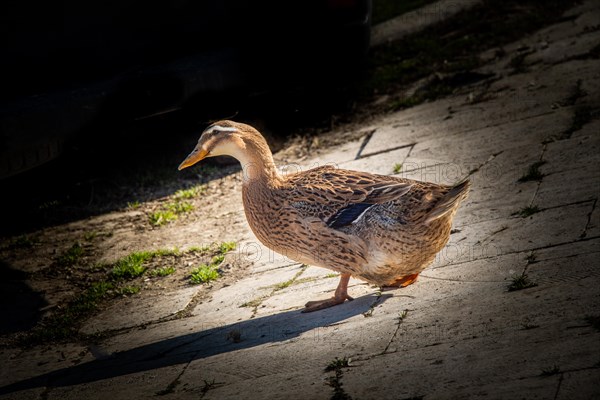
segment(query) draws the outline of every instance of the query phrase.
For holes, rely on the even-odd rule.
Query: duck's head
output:
[[[248,125],[227,120],[223,120],[212,124],[203,131],[197,144],[193,150],[179,166],[178,169],[181,170],[193,165],[207,157],[226,155],[236,158],[243,166],[248,163],[255,162],[254,158],[263,156],[259,153],[267,151],[270,158],[270,152],[264,139],[260,133],[255,129]]]

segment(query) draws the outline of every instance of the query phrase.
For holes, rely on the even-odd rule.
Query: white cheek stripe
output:
[[[215,131],[215,130],[219,131],[230,132],[236,132],[237,130],[237,128],[233,127],[224,127],[217,125],[213,125],[204,132],[209,134]]]

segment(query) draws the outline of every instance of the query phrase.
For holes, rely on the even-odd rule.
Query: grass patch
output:
[[[129,202],[127,204],[127,208],[131,210],[134,210],[140,207],[141,205],[141,203],[140,202],[136,200],[137,201]]]
[[[237,243],[232,241],[233,242],[223,242],[219,245],[218,250],[221,254],[224,254],[236,249]]]
[[[30,237],[25,235],[21,235],[10,240],[6,248],[11,249],[17,249],[30,248],[39,243],[39,239],[36,237]]]
[[[75,264],[83,257],[84,253],[84,249],[79,243],[75,243],[75,244],[64,252],[58,257],[56,261],[58,265],[63,266],[71,266]]]
[[[397,174],[401,172],[402,168],[402,163],[396,163],[394,166],[393,170],[394,174]]]
[[[119,295],[126,296],[138,294],[141,290],[140,286],[136,286],[130,285],[132,286],[126,286],[115,290],[115,293]]]
[[[526,218],[541,211],[539,207],[536,205],[531,205],[533,206],[528,206],[523,208],[516,213],[522,218]]]
[[[537,283],[531,281],[527,275],[527,274],[524,273],[520,275],[513,277],[511,283],[508,287],[508,292],[521,290],[537,286]]]
[[[134,252],[116,261],[110,274],[114,280],[126,280],[133,279],[142,275],[143,275],[147,268],[144,264],[156,257],[175,256],[179,256],[183,254],[179,249],[175,248],[173,249],[160,249],[152,251],[148,251]]]
[[[94,240],[98,235],[98,232],[94,231],[90,231],[92,232],[86,232],[83,236],[84,240],[88,242],[90,242]]]
[[[189,212],[194,208],[193,204],[190,203],[186,201],[174,201],[176,202],[171,202],[166,204],[166,209],[177,215]]]
[[[201,284],[210,282],[218,279],[220,275],[217,269],[217,266],[213,265],[202,264],[191,271],[190,282],[194,284]]]
[[[543,165],[547,162],[546,161],[540,160],[530,165],[526,173],[522,177],[518,179],[518,182],[541,181],[545,175],[538,169]]]
[[[192,199],[198,196],[204,192],[206,190],[204,186],[195,186],[188,189],[183,189],[176,191],[174,195],[175,199]]]
[[[97,310],[99,302],[111,294],[111,292],[115,287],[113,283],[105,281],[100,281],[94,283],[65,306],[60,307],[55,313],[44,319],[42,323],[35,328],[27,335],[21,338],[20,345],[31,345],[37,343],[43,343],[51,341],[62,341],[72,339],[78,335],[78,329],[80,321]]]
[[[98,263],[85,268],[86,276],[97,279],[99,274],[104,275],[101,279],[92,283],[84,290],[70,301],[55,308],[54,313],[47,317],[33,329],[19,340],[20,344],[25,346],[56,341],[71,341],[77,339],[85,339],[86,335],[80,334],[79,329],[83,321],[93,315],[98,309],[102,302],[118,296],[129,296],[138,294],[143,290],[138,281],[129,282],[144,275],[148,268],[148,262],[158,257],[180,257],[187,253],[193,253],[192,249],[182,252],[178,248],[172,249],[159,249],[152,251],[133,252],[110,264]],[[223,246],[213,246],[216,255],[211,262],[210,269],[215,271],[208,271],[205,277],[200,279],[209,280],[213,278],[218,266],[224,256],[219,249],[228,249],[232,247],[230,243]],[[166,276],[175,272],[175,267],[169,266],[154,269],[146,273],[151,276]]]
[[[202,253],[208,253],[206,252],[210,251],[210,246],[201,246],[203,247],[197,246],[191,246],[193,247],[189,247],[187,251],[189,252]]]
[[[143,264],[151,259],[156,255],[151,252],[143,251],[145,252],[134,252],[116,262],[111,272],[111,277],[116,280],[128,279],[132,279],[142,275],[146,271],[147,267]]]
[[[151,225],[156,227],[164,225],[179,218],[179,215],[192,211],[195,207],[190,202],[181,200],[182,199],[177,199],[174,201],[168,202],[160,208],[160,209],[149,214],[148,218]]]
[[[175,268],[171,266],[169,267],[163,267],[155,269],[152,270],[147,273],[151,277],[164,277],[172,274],[175,272]]]
[[[209,264],[202,264],[191,271],[190,282],[194,284],[199,284],[206,283],[218,279],[220,275],[218,269],[219,265],[223,262],[227,253],[236,248],[236,242],[221,242],[216,249],[217,254],[213,256]],[[202,247],[197,250],[204,253],[210,249],[210,248]]]
[[[224,261],[225,255],[223,254],[219,254],[215,256],[212,257],[210,264],[215,266],[219,265]]]
[[[412,96],[404,98],[395,100],[390,103],[389,107],[388,107],[390,111],[395,111],[403,109],[412,107],[419,104],[423,102],[423,99],[420,98],[416,96]]]
[[[151,225],[156,226],[161,226],[174,220],[177,219],[177,215],[173,212],[168,210],[160,210],[149,214],[149,221]]]

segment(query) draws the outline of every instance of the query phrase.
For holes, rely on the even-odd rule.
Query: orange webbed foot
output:
[[[383,286],[381,290],[388,290],[400,288],[403,288],[416,282],[419,274],[417,272],[416,274],[412,274],[404,276],[395,280],[392,284]]]

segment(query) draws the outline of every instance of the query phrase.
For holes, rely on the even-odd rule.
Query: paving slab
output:
[[[187,287],[167,294],[161,292],[154,295],[150,294],[145,301],[141,302],[135,297],[124,297],[92,319],[88,320],[81,329],[81,332],[85,334],[93,334],[108,330],[116,330],[133,327],[145,324],[172,316],[185,309],[192,300],[202,288],[198,286]]]

